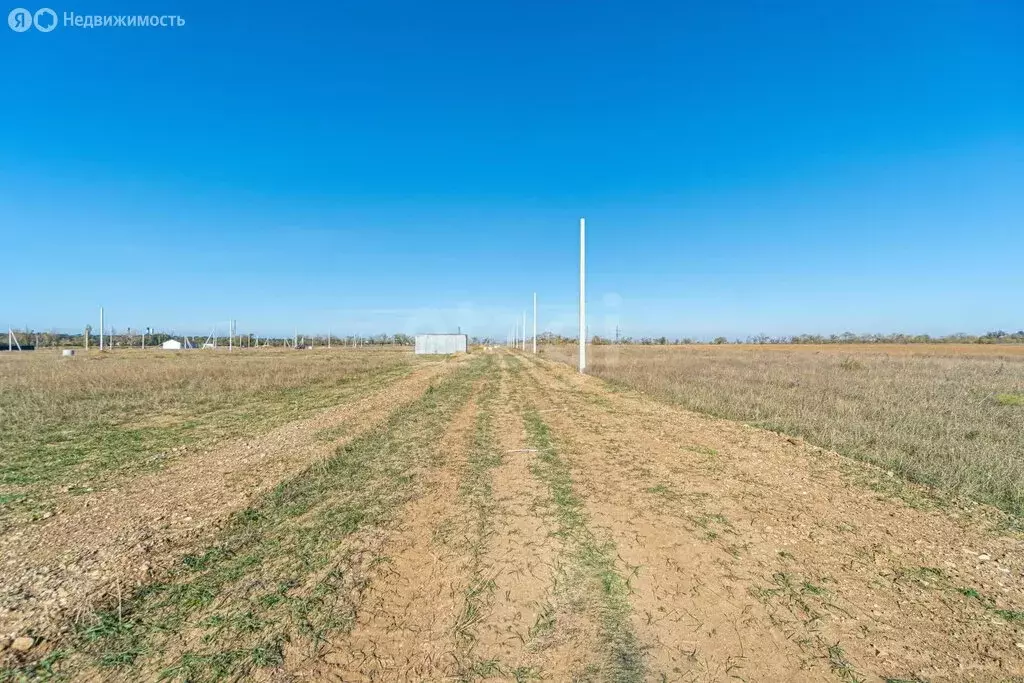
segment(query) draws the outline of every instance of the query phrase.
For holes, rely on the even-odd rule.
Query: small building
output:
[[[464,334],[417,334],[415,338],[415,354],[422,355],[443,355],[459,353],[466,353],[468,348],[468,337]]]
[[[169,339],[161,344],[161,348],[165,350],[182,350],[182,344],[180,341],[173,339]]]

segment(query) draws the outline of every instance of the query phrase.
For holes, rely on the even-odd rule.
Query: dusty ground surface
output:
[[[341,536],[277,595],[297,601],[336,576],[341,587],[315,609],[346,617],[322,622],[311,618],[281,627],[264,595],[250,592],[260,575],[247,574],[230,589],[176,614],[189,643],[163,646],[166,633],[152,636],[129,657],[102,657],[69,639],[66,676],[126,680],[370,680],[1024,681],[1024,542],[1007,517],[989,507],[933,502],[927,491],[900,483],[888,473],[781,435],[689,412],[525,354],[477,353],[466,362],[429,368],[354,403],[160,474],[108,495],[112,511],[101,514],[88,504],[0,544],[7,577],[21,577],[17,591],[4,586],[5,608],[27,590],[76,588],[52,620],[110,598],[109,575],[145,581],[139,562],[153,562],[141,546],[160,557],[175,557],[174,548],[210,536],[227,511],[253,505],[253,518],[277,519],[262,491],[321,458],[349,458],[362,480],[347,489],[338,478],[319,494],[327,503],[294,511],[294,526],[361,510],[350,535]],[[212,591],[243,575],[259,558],[230,574],[217,573],[216,558],[177,581],[218,579]],[[164,605],[141,595],[123,619],[141,629]],[[225,640],[223,605],[235,600],[249,625]],[[317,429],[350,422],[340,447],[313,438]],[[260,640],[259,658],[239,655],[274,620],[277,647]],[[9,631],[40,615],[29,604],[3,615]],[[77,552],[75,566],[98,569],[108,580],[82,581],[64,558]],[[256,540],[293,528],[283,524],[258,533]],[[387,511],[370,510],[374,500],[387,502]]]

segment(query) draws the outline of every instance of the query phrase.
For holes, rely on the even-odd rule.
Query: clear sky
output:
[[[153,1],[145,12],[184,16],[183,28],[74,28],[17,33],[0,24],[0,274],[0,325],[79,330],[104,305],[111,325],[201,332],[233,316],[244,333],[437,331],[455,328],[500,338],[538,291],[541,328],[571,334],[576,316],[578,217],[588,217],[588,301],[591,334],[695,336],[896,331],[942,333],[1024,328],[1024,4],[1016,0],[842,2],[446,2],[204,3]],[[52,7],[62,13],[135,15],[140,3],[84,1]]]

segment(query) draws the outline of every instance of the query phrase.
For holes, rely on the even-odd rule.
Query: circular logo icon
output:
[[[55,29],[57,25],[57,16],[55,11],[49,8],[42,8],[35,13],[33,20],[36,29],[44,33],[49,32]]]
[[[11,10],[8,16],[8,25],[13,31],[20,32],[28,31],[32,24],[32,14],[29,10],[22,8],[16,8]]]

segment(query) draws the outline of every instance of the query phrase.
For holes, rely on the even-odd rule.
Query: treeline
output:
[[[851,332],[828,335],[803,334],[794,336],[778,336],[758,335],[730,340],[723,336],[707,340],[661,336],[657,337],[636,337],[624,336],[617,339],[594,335],[589,342],[595,345],[629,345],[738,344],[973,344],[1024,344],[1024,330],[1013,332],[998,330],[979,335],[971,335],[963,333],[941,336],[902,334],[855,334]],[[75,334],[52,331],[15,330],[14,333],[22,346],[40,348],[71,347],[83,348],[88,337],[89,348],[99,348],[99,334],[88,328],[83,333]],[[411,346],[415,343],[414,336],[401,333],[383,334],[372,335],[330,335],[331,346],[384,346],[388,345]],[[227,347],[230,341],[226,335],[182,335],[159,331],[150,331],[145,334],[145,347],[155,347],[170,339],[184,341],[186,336],[195,347],[201,347],[205,342]],[[252,346],[289,347],[296,345],[296,337],[262,337],[255,334],[238,333],[230,343],[243,348]],[[119,331],[114,329],[104,336],[104,346],[110,348],[142,348],[144,333],[134,330]],[[577,338],[546,332],[538,335],[538,344],[577,344]],[[328,335],[298,335],[297,345],[301,347],[328,346]],[[500,341],[485,337],[471,337],[470,344],[494,344]],[[7,341],[6,336],[0,342],[0,349],[6,349]]]
[[[194,346],[199,347],[206,343],[227,347],[229,343],[242,348],[251,346],[290,347],[296,344],[303,347],[328,345],[328,335],[298,335],[297,341],[294,335],[285,337],[267,337],[239,332],[230,341],[228,335],[184,335],[161,331],[151,331],[145,332],[128,329],[121,331],[113,329],[104,334],[104,346],[111,348],[130,348],[155,347],[170,339],[184,342],[186,336]],[[51,331],[13,330],[20,345],[38,348],[84,348],[87,344],[91,348],[99,348],[100,335],[90,327],[78,334]],[[369,335],[330,335],[331,346],[414,345],[414,337],[405,333]],[[0,348],[6,349],[8,339],[4,334]]]
[[[885,334],[857,334],[850,332],[828,335],[803,334],[794,336],[779,336],[757,335],[731,341],[723,336],[716,337],[709,341],[696,340],[692,338],[646,337],[633,338],[628,336],[617,339],[594,336],[590,339],[590,343],[596,345],[627,344],[643,345],[694,344],[710,343],[717,344],[906,344],[1024,344],[1024,330],[1009,332],[998,330],[979,335],[971,335],[964,333],[940,336],[922,334],[914,335],[901,333]],[[539,342],[559,344],[577,344],[577,338],[546,333],[538,336]]]

